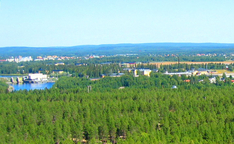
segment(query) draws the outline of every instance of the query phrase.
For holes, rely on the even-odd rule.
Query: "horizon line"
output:
[[[223,42],[225,43],[213,42],[147,42],[149,43],[145,42],[147,43],[116,43],[102,44],[88,44],[76,45],[60,46],[1,46],[0,48],[6,48],[17,47],[21,48],[19,47],[23,47],[28,48],[26,47],[33,48],[45,48],[60,47],[69,47],[84,46],[95,46],[110,45],[117,45],[126,44],[126,45],[130,44],[134,45],[135,44],[135,45],[146,44],[232,44],[230,45],[234,44],[234,41],[233,43],[229,43],[225,42],[227,43]]]

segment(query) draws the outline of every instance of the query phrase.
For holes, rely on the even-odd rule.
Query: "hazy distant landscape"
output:
[[[81,46],[63,47],[4,47],[0,48],[1,57],[2,56],[19,56],[19,55],[23,56],[27,56],[32,55],[30,56],[44,55],[42,56],[50,55],[73,56],[96,55],[104,55],[127,54],[143,54],[141,55],[153,53],[154,54],[184,54],[207,53],[234,53],[234,44],[210,43],[146,43],[144,44],[116,44],[94,45],[85,45]]]

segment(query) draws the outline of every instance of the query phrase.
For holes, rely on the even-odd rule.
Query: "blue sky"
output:
[[[200,43],[204,42],[227,43],[234,43],[234,0],[145,0],[0,0],[0,47],[9,46],[67,46],[93,44],[137,43],[164,42],[193,42]]]

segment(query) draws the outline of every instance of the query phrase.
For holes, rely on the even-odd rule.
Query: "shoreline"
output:
[[[0,76],[28,76],[25,74],[0,74]]]
[[[19,85],[24,84],[37,84],[50,83],[55,83],[57,81],[47,81],[49,82],[44,82],[30,83],[17,83],[7,82],[8,85],[18,85],[21,84]]]

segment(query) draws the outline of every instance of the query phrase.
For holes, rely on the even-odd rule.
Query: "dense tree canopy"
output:
[[[234,99],[233,95],[234,91],[233,87],[225,86],[225,89],[218,87],[200,89],[196,88],[186,89],[182,88],[176,90],[168,88],[161,89],[149,88],[144,89],[132,88],[128,88],[121,90],[114,90],[103,92],[94,91],[89,93],[85,92],[65,91],[58,89],[26,91],[22,91],[6,94],[0,94],[0,138],[3,143],[53,143],[57,142],[68,143],[86,141],[93,143],[101,141],[105,141],[122,143],[215,143],[233,143],[234,126],[233,119],[234,108],[233,105]]]
[[[233,112],[234,114],[234,87],[232,83],[232,77],[228,77],[224,74],[222,79],[216,77],[216,83],[210,83],[209,77],[205,75],[187,77],[183,75],[181,77],[176,75],[171,76],[162,74],[161,72],[170,71],[183,71],[201,67],[211,69],[221,69],[225,68],[225,64],[191,65],[181,64],[160,66],[159,73],[152,72],[150,77],[144,76],[134,77],[131,72],[126,72],[122,77],[111,77],[107,75],[113,72],[123,71],[119,65],[115,63],[106,65],[95,64],[91,62],[88,65],[76,66],[74,62],[61,66],[49,65],[44,62],[35,62],[31,63],[5,63],[0,65],[0,72],[5,74],[20,73],[32,73],[40,70],[44,72],[56,70],[63,70],[72,74],[72,77],[61,77],[54,85],[52,89],[40,90],[25,90],[15,91],[11,93],[7,91],[8,85],[4,82],[0,80],[0,137],[1,143],[100,143],[147,143],[234,143],[233,137],[234,133]],[[108,76],[92,82],[89,77],[100,77],[101,73]],[[156,68],[155,66],[149,65],[138,65],[137,68]],[[177,86],[177,89],[172,89],[173,84]]]
[[[5,81],[0,79],[0,93],[4,93],[7,92],[7,88],[10,87],[4,82]]]
[[[91,81],[87,78],[71,77],[61,77],[52,89],[40,90],[22,90],[11,93],[0,93],[0,138],[3,143],[65,143],[84,142],[95,143],[99,142],[126,143],[233,143],[234,125],[233,121],[234,105],[234,86],[230,83],[219,81],[215,84],[207,83],[207,76],[201,76],[183,77],[163,75],[159,73],[152,73],[151,77],[141,76],[136,78],[130,75],[126,75],[121,77],[106,77],[97,81]],[[171,89],[171,85],[177,85],[179,89]],[[92,90],[88,93],[87,86],[91,86]],[[184,82],[184,79],[190,79],[190,83]],[[197,79],[204,79],[204,81],[199,83]],[[119,89],[119,87],[125,87],[125,89]]]

